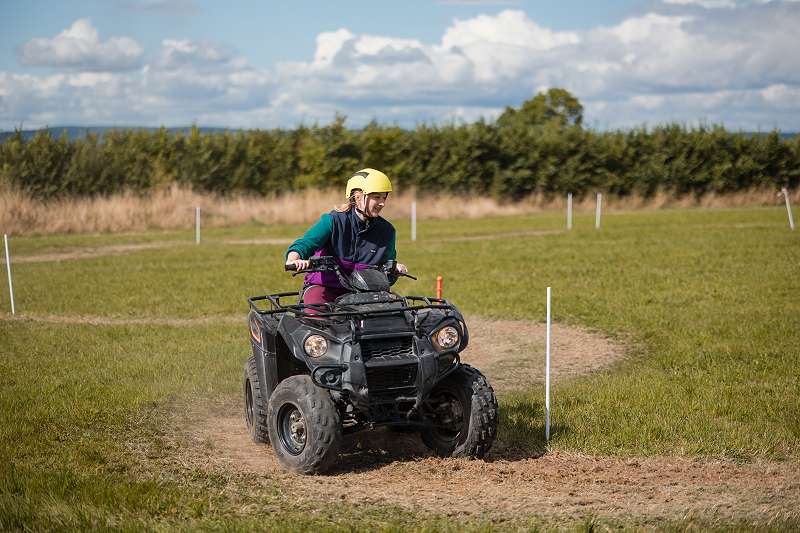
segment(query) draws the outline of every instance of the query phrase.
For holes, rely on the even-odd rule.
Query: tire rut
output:
[[[666,520],[682,521],[692,517],[763,524],[773,518],[779,520],[800,519],[800,464],[759,461],[742,465],[731,461],[674,457],[619,458],[559,452],[524,454],[498,442],[485,460],[444,459],[433,456],[417,435],[378,429],[347,436],[334,470],[326,476],[300,476],[283,471],[268,444],[255,444],[246,429],[240,400],[233,400],[206,410],[196,405],[176,419],[174,431],[166,437],[180,456],[176,461],[196,468],[257,479],[269,486],[279,485],[287,500],[312,506],[324,503],[353,505],[374,504],[460,516],[475,516],[506,522],[533,516],[566,520],[582,520],[588,516],[631,519],[638,523],[656,525]],[[491,383],[499,383],[501,395],[542,379],[544,330],[543,324],[473,318],[472,343],[463,359],[482,368]],[[604,336],[558,323],[554,328],[554,367],[557,376],[576,376],[607,368],[624,355],[624,346]],[[504,363],[515,361],[538,361],[523,380]],[[527,345],[501,340],[529,338]]]

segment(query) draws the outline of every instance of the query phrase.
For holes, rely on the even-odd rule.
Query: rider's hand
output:
[[[303,260],[297,252],[291,251],[288,255],[286,260],[286,264],[294,264],[297,271],[303,270],[309,268],[311,263],[310,260]]]
[[[403,264],[398,262],[397,264],[396,262],[396,269],[398,273],[404,274],[408,272],[408,268]]]
[[[300,259],[295,261],[296,270],[298,271],[310,268],[311,264],[311,260],[304,260]]]

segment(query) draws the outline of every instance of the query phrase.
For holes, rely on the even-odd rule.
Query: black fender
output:
[[[256,368],[256,373],[260,383],[265,385],[264,389],[266,393],[265,400],[268,400],[277,385],[277,362],[276,358],[277,344],[277,321],[271,316],[263,316],[251,311],[249,315],[249,322],[251,337],[251,342]]]

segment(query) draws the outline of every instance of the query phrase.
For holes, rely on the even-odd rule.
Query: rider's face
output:
[[[371,193],[365,196],[365,205],[363,210],[369,217],[378,217],[387,200],[388,193]]]

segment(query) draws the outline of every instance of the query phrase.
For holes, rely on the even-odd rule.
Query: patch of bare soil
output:
[[[217,316],[190,318],[145,317],[139,318],[118,318],[97,316],[75,315],[69,315],[29,314],[21,313],[13,315],[6,313],[0,313],[0,320],[21,321],[30,321],[60,324],[79,324],[112,326],[127,325],[150,326],[173,326],[177,327],[224,323],[244,323],[244,318],[240,316]]]
[[[491,320],[478,317],[467,317],[470,335],[469,345],[462,355],[462,361],[480,369],[488,378],[495,391],[501,394],[545,379],[546,324],[520,320]],[[560,324],[553,324],[551,330],[551,379],[556,379],[604,369],[623,357],[624,347],[606,336],[583,329]]]
[[[559,452],[533,457],[497,445],[486,461],[434,458],[416,435],[379,429],[346,437],[339,463],[329,475],[308,477],[291,474],[281,468],[269,445],[254,444],[247,434],[240,403],[233,402],[180,419],[193,421],[172,434],[182,465],[260,480],[267,486],[279,485],[288,501],[315,506],[321,502],[351,504],[384,504],[453,515],[475,515],[500,522],[532,515],[577,521],[588,516],[631,519],[643,523],[699,518],[719,520],[748,520],[755,523],[798,518],[800,506],[800,469],[796,463],[771,463],[737,464],[732,462],[665,457],[627,459],[585,456]],[[491,382],[503,392],[542,379],[544,362],[544,325],[519,321],[493,321],[472,319],[472,341],[463,359],[485,371]],[[576,375],[607,367],[621,356],[623,348],[605,337],[559,324],[554,327],[553,367],[557,375]],[[511,362],[522,363],[524,371],[511,367]]]
[[[126,244],[76,248],[60,252],[16,256],[12,256],[13,263],[25,263],[50,262],[74,260],[112,255],[119,255],[138,252],[146,250],[159,249],[176,246],[185,245],[186,243],[182,241],[155,241],[144,243]]]
[[[285,238],[262,238],[260,239],[229,239],[218,241],[225,244],[234,245],[287,245],[292,243],[295,239]]]
[[[320,502],[354,504],[384,504],[453,515],[473,515],[501,521],[533,515],[576,521],[589,516],[630,519],[646,523],[697,518],[763,523],[800,517],[800,465],[789,463],[736,464],[732,462],[665,457],[627,459],[585,456],[558,452],[536,457],[518,457],[493,452],[487,461],[433,458],[416,435],[377,430],[347,437],[337,468],[326,476],[297,476],[282,470],[270,446],[251,442],[240,413],[228,411],[200,417],[195,426],[176,435],[184,464],[205,470],[253,475],[268,485],[280,485],[288,501],[313,505]],[[233,411],[241,410],[240,406],[230,406]]]
[[[80,247],[58,252],[13,256],[13,263],[20,263],[53,262],[75,260],[113,255],[122,255],[147,250],[160,249],[177,246],[189,246],[191,241],[154,241],[145,243],[111,245],[92,247]],[[538,236],[564,233],[560,230],[530,230],[481,235],[454,237],[446,238],[447,242],[462,241],[475,241],[530,236]],[[286,238],[263,238],[259,239],[228,239],[209,241],[228,245],[258,246],[263,245],[287,245],[292,243],[294,239]]]
[[[194,244],[189,241],[153,241],[151,242],[74,248],[58,252],[25,255],[12,257],[14,263],[56,262],[100,257],[105,256],[129,254],[147,250],[160,249],[178,246],[188,246]],[[240,240],[234,239],[214,241],[209,241],[231,245],[279,245],[290,244],[293,240],[284,238],[272,238],[270,239],[258,239]]]
[[[456,236],[447,238],[446,242],[477,241],[519,237],[540,236],[560,234],[565,232],[562,230],[521,230],[523,231],[504,232],[491,234],[479,235]]]

